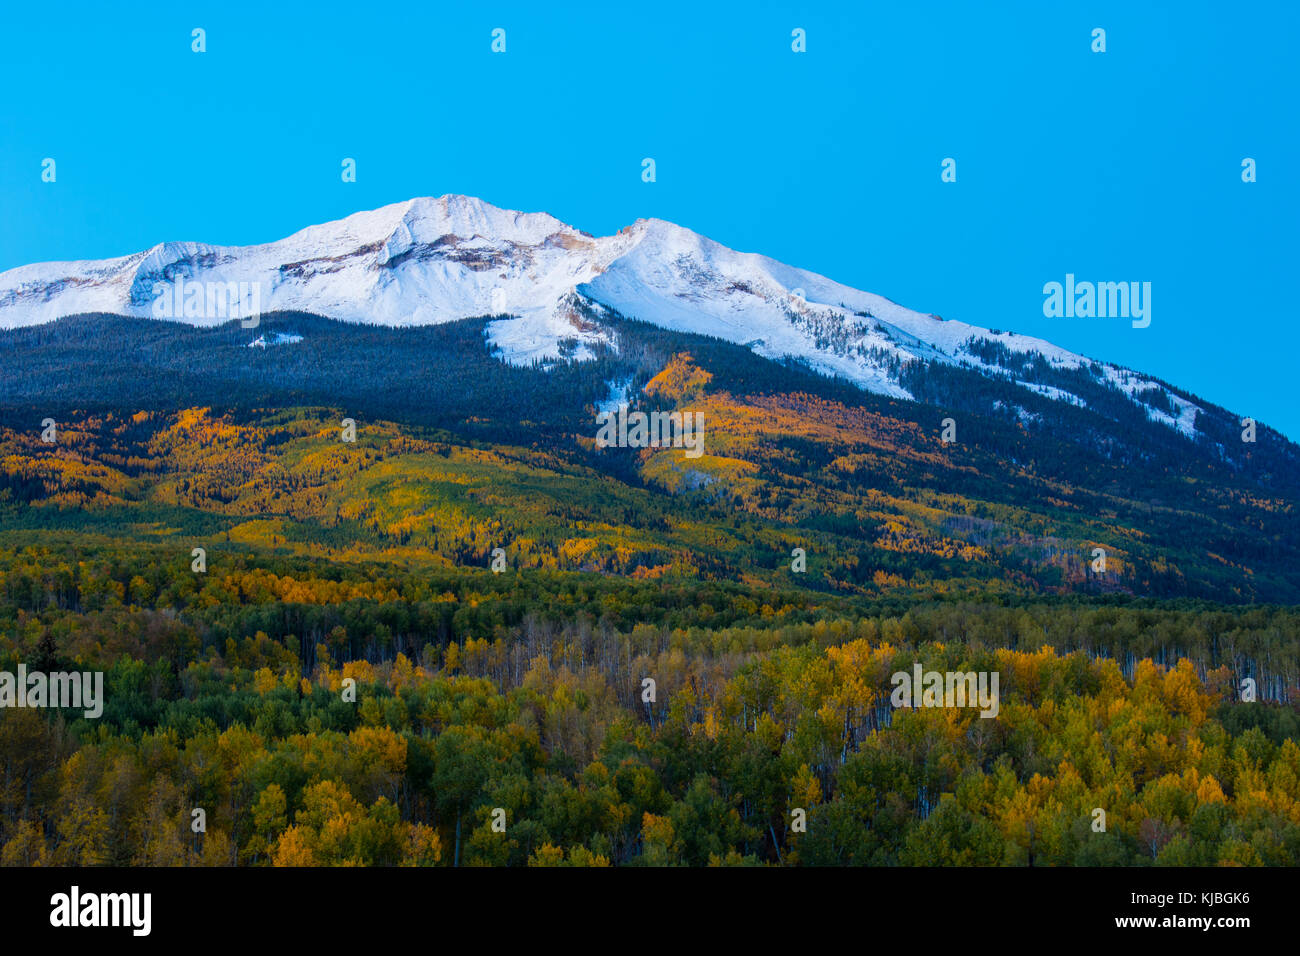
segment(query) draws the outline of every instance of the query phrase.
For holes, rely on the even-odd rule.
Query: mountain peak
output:
[[[1148,408],[1150,418],[1192,436],[1201,408],[1151,379],[1087,359],[1036,339],[940,319],[755,253],[738,252],[684,227],[660,218],[641,218],[610,237],[593,237],[546,213],[505,209],[469,195],[413,198],[303,229],[277,242],[229,248],[190,241],[160,243],[145,251],[111,260],[36,264],[0,273],[0,328],[39,324],[77,313],[100,312],[155,317],[159,285],[174,282],[240,283],[257,290],[261,311],[305,311],[348,322],[398,326],[432,324],[494,314],[487,333],[504,361],[521,363],[591,355],[582,346],[614,345],[612,333],[583,317],[582,301],[673,330],[710,335],[747,346],[768,358],[794,358],[825,374],[841,376],[873,392],[912,399],[902,371],[915,361],[958,365],[1022,384],[1031,391],[1079,405],[1085,397],[1036,380],[1035,361],[1060,369],[1087,369],[1127,396],[1163,395]],[[193,315],[161,315],[205,326],[229,320],[225,310],[209,315],[200,310]]]

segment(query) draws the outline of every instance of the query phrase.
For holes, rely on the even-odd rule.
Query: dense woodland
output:
[[[832,596],[554,572],[445,571],[428,575],[247,558],[195,585],[188,568],[150,577],[111,550],[72,569],[62,551],[26,548],[4,552],[1,665],[106,670],[106,710],[93,722],[76,713],[9,710],[0,719],[0,856],[5,864],[689,864],[1289,864],[1300,858],[1299,612],[1112,600],[898,605]],[[929,670],[998,671],[1001,679],[999,717],[954,708],[895,709],[889,676],[919,661]],[[1256,678],[1260,700],[1240,702],[1240,679]],[[207,833],[191,832],[192,809],[205,809]],[[792,830],[793,808],[806,811],[807,832]],[[492,830],[493,809],[505,810],[505,833]],[[357,680],[355,702],[345,700],[343,677]],[[643,701],[644,678],[656,681],[655,701]],[[1094,810],[1105,810],[1106,831],[1093,830]]]

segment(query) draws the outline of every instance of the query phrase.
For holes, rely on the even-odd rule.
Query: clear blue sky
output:
[[[0,270],[35,261],[120,256],[168,239],[243,244],[277,239],[301,227],[417,195],[467,193],[504,207],[547,211],[587,232],[610,233],[642,216],[668,218],[741,250],[761,252],[930,313],[1043,337],[1070,349],[1144,370],[1300,439],[1300,404],[1294,399],[1298,194],[1300,2],[1158,2],[680,3],[310,3],[291,13],[272,3],[6,5],[0,25]],[[1042,285],[1070,272],[1082,279],[1152,281],[1153,324],[1137,331],[1124,320],[1044,318]],[[357,158],[358,183],[340,182],[341,158]],[[208,53],[191,53],[191,28],[206,28]],[[1258,160],[1258,183],[1241,183],[1242,158]],[[942,158],[957,159],[958,182],[940,183]],[[490,52],[492,28],[507,29],[507,53]],[[1090,52],[1092,28],[1107,29],[1107,53]],[[42,158],[57,159],[57,183],[40,182]],[[641,182],[641,159],[656,158],[658,182]],[[790,52],[793,28],[807,30],[807,53]]]

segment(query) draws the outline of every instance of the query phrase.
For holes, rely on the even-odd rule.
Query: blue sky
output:
[[[278,239],[304,226],[414,196],[463,192],[512,209],[541,210],[598,235],[650,216],[673,220],[740,250],[758,251],[930,313],[1043,337],[1078,352],[1138,368],[1300,439],[1300,405],[1294,401],[1296,236],[1299,73],[1292,44],[1300,32],[1300,3],[1076,2],[514,4],[376,4],[315,2],[294,13],[269,3],[9,5],[0,34],[0,270],[35,261],[119,256],[170,239],[242,244]],[[1152,282],[1152,325],[1136,330],[1124,319],[1044,318],[1042,286],[1069,273],[1083,280]],[[358,182],[341,182],[341,158],[357,159]],[[40,182],[42,158],[57,159],[57,183]],[[191,28],[207,30],[207,53],[191,53]],[[957,159],[957,183],[940,182],[940,161]],[[656,159],[657,183],[641,182],[641,158]],[[1242,158],[1257,160],[1258,182],[1241,182]],[[791,52],[791,29],[806,29],[807,53]],[[507,53],[490,52],[494,27],[506,29]],[[1107,52],[1090,51],[1093,28],[1106,29]]]

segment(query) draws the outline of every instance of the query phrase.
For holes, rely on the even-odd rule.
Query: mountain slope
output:
[[[277,312],[255,330],[115,316],[80,316],[0,334],[0,531],[67,530],[161,543],[187,555],[195,540],[227,535],[236,543],[323,557],[482,567],[490,548],[503,545],[514,566],[628,575],[685,577],[885,596],[1111,592],[1243,602],[1300,600],[1300,518],[1295,447],[1268,432],[1249,458],[1232,462],[1152,421],[1119,394],[1107,408],[1099,385],[1091,402],[1111,417],[949,364],[909,365],[907,383],[935,404],[881,396],[720,340],[609,316],[606,322],[623,351],[597,346],[591,360],[525,368],[498,361],[486,340],[488,318],[397,329]],[[691,410],[706,422],[703,455],[690,459],[681,448],[598,448],[594,416],[613,384],[638,408]],[[1037,419],[1030,424],[976,408],[1021,401]],[[959,418],[959,442],[943,443],[938,422]],[[790,572],[791,551],[806,549],[808,574]],[[357,422],[357,443],[339,441],[344,418]],[[57,421],[57,443],[40,440],[45,418]],[[1105,570],[1093,569],[1096,547],[1106,550]]]
[[[1300,600],[1300,448],[1264,426],[1246,443],[1237,416],[1165,383],[1031,339],[932,317],[756,254],[740,253],[665,221],[641,220],[611,237],[591,237],[547,215],[509,212],[463,196],[409,201],[304,230],[280,242],[236,249],[175,242],[113,261],[32,265],[0,274],[0,528],[109,526],[150,535],[219,523],[261,545],[285,543],[368,542],[373,554],[478,563],[491,536],[507,534],[535,566],[774,583],[785,577],[792,548],[803,547],[818,566],[799,586],[857,593],[1108,592],[1252,602]],[[639,410],[696,410],[707,422],[702,457],[685,459],[681,448],[598,448],[596,413],[625,402]],[[305,421],[346,419],[387,431],[377,458],[322,485],[327,453],[313,446],[306,465],[278,457]],[[257,328],[211,311],[207,292],[257,287]],[[188,459],[188,445],[153,436],[158,427],[201,443],[247,429],[241,445],[214,459]],[[427,443],[463,448],[476,490],[466,499],[467,472],[452,482]],[[251,448],[266,471],[229,485],[228,468]],[[47,417],[61,429],[56,444],[39,440]],[[324,425],[312,440],[337,445],[338,435]],[[1107,552],[1107,571],[1091,570],[1095,548]],[[197,414],[207,425],[178,429]],[[956,441],[940,437],[951,418]]]
[[[916,397],[905,381],[904,367],[918,362],[960,366],[987,377],[1009,379],[1053,400],[1085,406],[1089,398],[1071,385],[1073,373],[1083,371],[1084,393],[1095,385],[1127,396],[1152,421],[1194,438],[1207,411],[1203,404],[1155,379],[1068,352],[1042,340],[917,313],[883,298],[756,254],[740,253],[663,220],[640,220],[611,237],[593,237],[546,214],[506,211],[474,198],[451,195],[410,200],[305,229],[277,242],[245,247],[224,247],[192,242],[166,242],[144,252],[111,260],[36,264],[0,273],[0,328],[18,328],[88,312],[173,318],[198,325],[221,324],[229,312],[199,297],[174,303],[167,291],[178,283],[242,283],[250,293],[244,304],[259,312],[304,311],[343,321],[391,326],[420,326],[494,314],[488,334],[503,360],[516,364],[591,357],[596,346],[619,347],[602,315],[605,309],[676,331],[705,334],[749,347],[768,358],[797,358],[821,373],[841,376],[872,392],[898,398]]]

